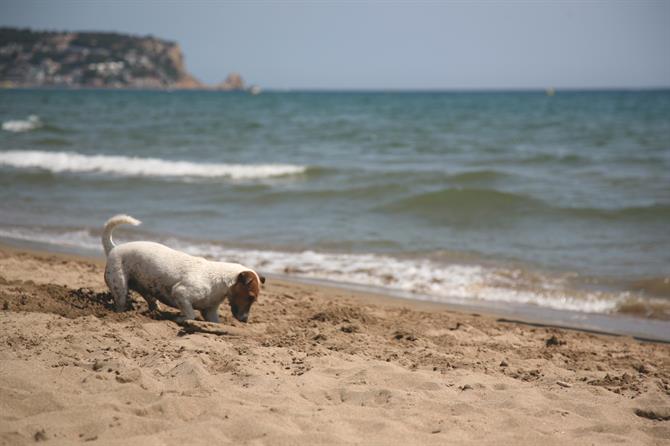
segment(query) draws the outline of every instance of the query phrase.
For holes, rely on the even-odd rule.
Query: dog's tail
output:
[[[112,239],[112,233],[115,227],[122,224],[130,224],[136,226],[142,223],[138,220],[128,215],[116,215],[108,220],[105,224],[102,237],[102,242],[106,256],[116,246]]]

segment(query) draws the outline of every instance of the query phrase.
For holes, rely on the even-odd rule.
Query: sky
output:
[[[111,31],[154,36],[177,41],[183,50],[188,70],[204,83],[219,83],[231,72],[239,72],[247,83],[274,89],[365,89],[388,90],[584,88],[641,88],[670,87],[670,1],[429,1],[310,1],[229,1],[87,0],[0,0],[0,26],[15,26],[46,30],[91,31]]]

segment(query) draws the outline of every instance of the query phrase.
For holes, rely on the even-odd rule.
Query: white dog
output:
[[[195,257],[152,242],[130,242],[116,246],[112,239],[112,233],[115,227],[122,224],[140,225],[140,221],[126,215],[116,215],[105,223],[102,242],[107,258],[104,278],[114,298],[117,312],[125,310],[129,290],[134,290],[143,296],[152,311],[157,309],[156,300],[181,310],[179,321],[195,319],[194,309],[200,311],[204,319],[211,322],[219,322],[218,309],[224,299],[228,297],[233,317],[242,322],[247,322],[251,305],[257,300],[260,290],[260,284],[265,282],[264,278],[251,269],[240,264],[209,261],[200,257]]]

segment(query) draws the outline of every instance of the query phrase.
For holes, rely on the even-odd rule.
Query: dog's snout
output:
[[[235,317],[238,321],[246,323],[248,320],[249,313],[248,315],[248,313],[244,313],[239,315],[236,314]]]

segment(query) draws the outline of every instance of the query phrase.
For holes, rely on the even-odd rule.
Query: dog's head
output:
[[[242,322],[247,322],[252,304],[256,301],[259,295],[261,283],[265,283],[265,278],[251,271],[243,271],[238,275],[235,283],[230,290],[229,301],[233,317]]]

